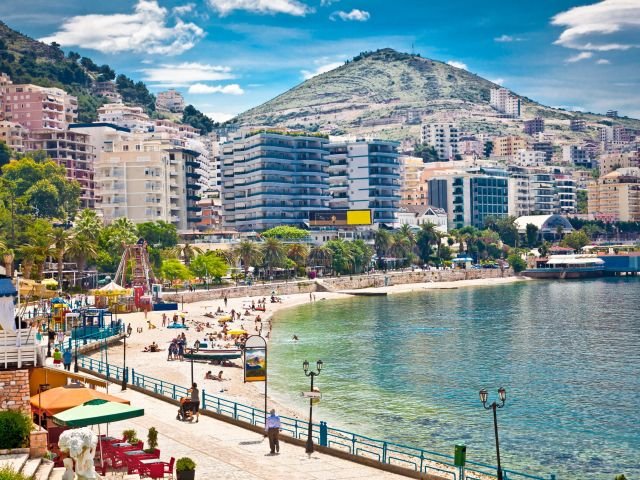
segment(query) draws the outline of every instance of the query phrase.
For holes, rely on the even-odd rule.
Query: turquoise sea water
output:
[[[407,445],[453,454],[453,444],[466,442],[468,459],[496,465],[492,415],[481,407],[477,391],[486,386],[492,399],[502,385],[507,391],[507,405],[498,412],[503,467],[545,475],[556,473],[559,479],[612,479],[617,473],[625,473],[629,479],[640,478],[640,278],[573,281],[532,281],[500,286],[467,288],[378,297],[356,297],[332,302],[322,301],[278,313],[272,329],[274,347],[270,353],[270,390],[279,399],[301,409],[307,405],[298,395],[310,385],[302,370],[302,360],[324,360],[324,369],[316,381],[324,396],[314,413],[314,420],[324,420],[333,426]],[[295,334],[301,339],[295,342],[290,339]]]

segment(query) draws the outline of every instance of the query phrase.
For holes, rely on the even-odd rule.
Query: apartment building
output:
[[[495,157],[500,159],[511,160],[515,159],[517,157],[518,151],[523,150],[527,148],[527,144],[524,138],[516,136],[506,136],[502,137],[497,137],[493,139],[493,149],[491,157]]]
[[[400,175],[400,206],[415,205],[421,205],[419,196],[420,178],[425,166],[422,158],[402,155],[398,159],[400,167],[399,171]]]
[[[373,140],[369,141],[344,142],[328,144],[329,154],[327,158],[330,163],[328,167],[329,177],[329,192],[331,196],[329,206],[333,209],[343,209],[352,210],[371,209],[374,223],[382,223],[391,224],[395,223],[400,201],[400,164],[397,151],[398,142]]]
[[[422,143],[429,146],[433,147],[436,151],[440,160],[454,160],[459,154],[459,150],[458,146],[460,131],[455,123],[433,123],[422,125]]]
[[[521,111],[520,98],[513,94],[508,90],[504,88],[490,89],[490,105],[501,113],[506,117],[511,118],[519,118]]]
[[[586,125],[586,120],[585,120],[581,118],[572,118],[570,121],[570,130],[576,132],[582,132],[586,131],[587,123]]]
[[[120,103],[122,102],[122,96],[118,93],[117,88],[115,82],[111,81],[104,81],[102,82],[94,82],[91,87],[92,93],[106,98],[109,102]]]
[[[515,159],[515,163],[520,166],[541,166],[545,165],[546,161],[546,156],[545,152],[528,149],[522,149],[518,151]]]
[[[200,220],[199,216],[200,208],[196,203],[200,200],[198,183],[199,177],[195,170],[199,167],[197,152],[176,146],[165,138],[152,138],[140,133],[116,136],[107,142],[98,156],[95,166],[95,175],[97,194],[99,198],[96,208],[100,210],[106,222],[125,216],[136,223],[161,220],[174,224],[180,230],[193,229]]]
[[[509,185],[511,181],[506,170],[483,168],[476,171],[462,172],[452,172],[446,176],[437,177],[429,181],[428,193],[430,206],[444,209],[447,213],[450,228],[461,228],[468,225],[483,229],[486,217],[505,217],[510,214],[509,201]]]
[[[271,130],[237,132],[237,137],[223,145],[222,164],[224,225],[241,230],[262,230],[279,225],[303,225],[309,219],[309,211],[328,210],[330,197],[327,170],[331,161],[327,160],[329,139],[321,135]]]
[[[10,122],[5,120],[0,120],[0,141],[6,144],[10,148],[18,152],[25,152],[25,144],[28,137],[28,130],[21,125],[17,123]]]
[[[524,133],[530,135],[534,135],[545,131],[545,123],[543,118],[537,117],[536,118],[524,121],[524,125],[523,129]]]
[[[6,83],[1,87],[4,119],[21,125],[29,130],[41,130],[45,129],[56,130],[64,130],[77,119],[78,109],[77,98],[68,94],[59,88],[45,87],[29,84],[14,84]]]
[[[145,132],[152,131],[156,127],[154,123],[144,111],[142,107],[138,107],[128,106],[121,103],[110,103],[99,107],[97,111],[98,115],[98,122],[103,123],[108,123],[123,127],[135,132]]]
[[[599,171],[601,176],[604,176],[620,168],[640,168],[640,151],[636,150],[631,152],[623,152],[603,154],[599,158]]]
[[[530,147],[535,151],[544,152],[545,156],[545,160],[548,164],[553,161],[554,151],[554,144],[550,141],[535,141]]]
[[[185,109],[185,104],[184,97],[179,92],[174,89],[170,89],[166,91],[158,92],[156,96],[156,109],[161,110],[177,113],[181,113]]]
[[[596,218],[605,221],[640,221],[640,168],[623,168],[611,172],[588,185],[588,213]]]
[[[564,162],[578,167],[589,168],[596,168],[597,164],[595,155],[592,149],[586,148],[582,146],[574,145],[567,145],[562,148]]]
[[[43,150],[53,161],[65,167],[67,178],[78,181],[81,187],[80,202],[82,208],[94,208],[95,202],[94,165],[95,157],[94,148],[90,142],[88,134],[70,130],[39,129],[30,131],[29,136],[25,143],[25,151]]]
[[[541,169],[509,166],[509,175],[512,180],[509,186],[509,203],[511,210],[515,216],[563,214],[575,213],[577,205],[576,182],[572,176],[545,171]]]

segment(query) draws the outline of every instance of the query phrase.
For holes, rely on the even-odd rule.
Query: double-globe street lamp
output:
[[[488,392],[486,389],[482,389],[479,393],[480,399],[484,408],[488,410],[493,409],[493,414],[495,437],[497,460],[497,480],[503,480],[503,473],[501,467],[499,444],[498,428],[497,423],[497,408],[503,408],[506,400],[506,390],[502,387],[498,389],[498,391],[500,401],[499,405],[496,401],[487,406],[488,396]]]
[[[305,375],[311,378],[311,383],[310,392],[312,393],[314,390],[314,377],[320,375],[323,366],[323,362],[319,359],[316,364],[317,371],[309,371],[309,363],[306,359],[303,363],[303,368]],[[312,433],[312,429],[313,397],[310,397],[310,408],[308,428],[308,435],[306,445],[306,453],[311,455],[314,451]]]

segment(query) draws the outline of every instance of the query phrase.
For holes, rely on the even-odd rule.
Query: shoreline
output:
[[[131,324],[133,332],[127,343],[127,365],[145,375],[187,387],[191,381],[191,361],[167,360],[167,349],[171,340],[185,331],[188,345],[210,333],[219,333],[221,329],[215,319],[203,315],[208,312],[214,313],[220,306],[227,314],[233,309],[244,313],[242,306],[263,296],[229,298],[226,310],[222,299],[208,300],[185,304],[184,309],[188,330],[162,328],[162,312],[149,312],[148,319],[153,328],[149,328],[143,312],[118,315],[126,325]],[[193,377],[199,388],[219,397],[258,408],[264,408],[264,382],[244,383],[242,360],[237,358],[233,362],[237,367],[224,367],[204,362],[193,362]],[[509,277],[405,284],[363,288],[354,292],[395,295],[434,290],[447,290],[472,287],[489,287],[531,280],[523,277]],[[263,335],[270,344],[274,316],[280,311],[300,306],[310,302],[309,292],[280,296],[283,303],[266,303],[267,312],[256,312],[229,323],[229,328],[245,328],[249,334],[257,334],[255,318],[257,313],[262,317]],[[272,392],[267,395],[268,409],[274,408],[281,414],[292,418],[307,419],[307,413],[303,409],[288,406],[277,398],[281,392]],[[355,295],[343,291],[333,292],[314,292],[315,301],[333,300],[349,298]],[[120,344],[109,348],[108,362],[122,367],[122,350]],[[224,381],[205,380],[204,376],[209,370],[215,375],[222,370]],[[145,346],[150,345],[154,340],[162,351],[152,353],[143,351]],[[93,352],[91,357],[104,360],[103,351]],[[201,332],[196,332],[196,322],[204,326]],[[170,319],[176,311],[166,312]],[[222,342],[223,346],[234,342]],[[136,333],[140,327],[142,332]]]

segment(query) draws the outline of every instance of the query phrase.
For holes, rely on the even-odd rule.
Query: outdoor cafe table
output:
[[[165,462],[156,457],[152,459],[143,459],[139,461],[140,465],[140,472],[152,478],[164,478],[164,468]]]
[[[132,450],[123,452],[124,458],[128,468],[128,473],[131,474],[136,467],[138,463],[142,460],[154,458],[154,454],[150,454],[142,450]]]

